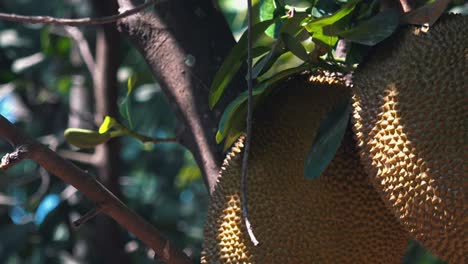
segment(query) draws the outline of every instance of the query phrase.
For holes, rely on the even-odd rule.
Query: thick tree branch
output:
[[[72,185],[100,207],[102,211],[111,217],[145,243],[156,252],[158,252],[163,261],[170,263],[191,263],[190,259],[181,251],[178,249],[157,230],[142,218],[127,207],[113,194],[105,187],[94,178],[76,166],[62,158],[50,149],[27,137],[17,128],[2,116],[0,116],[0,136],[8,141],[13,147],[17,148],[21,146],[21,159],[30,159],[35,161],[50,173],[60,178],[64,181]]]
[[[0,13],[0,20],[4,20],[14,22],[27,23],[38,24],[36,23],[46,24],[67,25],[71,26],[88,25],[99,25],[113,23],[119,20],[137,13],[155,4],[156,0],[152,0],[148,2],[131,9],[126,9],[122,13],[105,17],[91,18],[79,18],[77,19],[59,18],[47,16],[27,16],[15,14]]]
[[[233,82],[232,89],[228,89],[223,99],[214,111],[210,110],[208,104],[208,94],[211,81],[226,55],[235,43],[229,28],[221,12],[214,7],[212,0],[171,0],[158,5],[154,13],[139,14],[122,20],[118,24],[121,31],[128,35],[145,59],[156,79],[160,84],[172,107],[178,117],[180,128],[177,139],[192,152],[204,175],[207,186],[212,191],[217,179],[221,162],[224,157],[221,147],[216,144],[215,135],[222,110],[231,99],[245,87],[245,81],[241,73]],[[132,8],[131,0],[118,0],[120,8]]]

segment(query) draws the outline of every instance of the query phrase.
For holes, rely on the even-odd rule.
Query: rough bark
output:
[[[211,193],[216,182],[221,162],[224,157],[221,147],[216,144],[215,137],[217,127],[222,111],[228,102],[245,87],[245,81],[240,73],[232,83],[232,88],[227,91],[219,105],[212,112],[209,108],[208,103],[209,86],[218,68],[229,51],[235,43],[228,25],[219,9],[218,11],[211,0],[172,0],[159,2],[155,7],[155,11],[131,16],[119,22],[119,29],[128,36],[144,57],[156,79],[160,84],[178,118],[180,128],[178,132],[178,140],[192,152],[204,175],[205,182]],[[132,7],[131,1],[125,0],[119,0],[120,9],[127,9]]]

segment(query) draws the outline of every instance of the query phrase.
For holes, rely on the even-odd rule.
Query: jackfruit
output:
[[[467,183],[467,137],[468,103],[467,99],[468,77],[468,17],[459,15],[444,15],[435,25],[427,30],[410,27],[403,29],[393,37],[377,46],[365,62],[357,71],[354,77],[353,114],[354,129],[360,151],[360,158],[372,181],[388,206],[414,238],[435,254],[451,263],[468,263],[468,239],[467,230],[468,216],[466,199]]]
[[[214,191],[211,197],[205,229],[205,239],[203,244],[202,263],[400,263],[409,239],[408,235],[396,219],[387,209],[367,177],[363,172],[351,133],[347,134],[334,159],[318,179],[309,180],[304,177],[304,162],[324,115],[335,105],[346,97],[350,98],[350,90],[343,85],[335,83],[328,78],[318,77],[310,81],[305,77],[299,76],[279,84],[283,88],[269,98],[265,104],[257,110],[253,122],[252,143],[250,151],[246,191],[250,222],[259,244],[255,247],[249,237],[243,220],[241,206],[241,167],[243,139],[238,140],[226,158]]]

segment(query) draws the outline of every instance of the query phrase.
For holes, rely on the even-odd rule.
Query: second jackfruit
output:
[[[405,29],[374,49],[374,53],[357,72],[354,79],[354,128],[359,145],[361,159],[374,184],[390,208],[414,237],[435,254],[452,263],[468,263],[468,244],[467,177],[467,159],[468,103],[467,99],[468,85],[468,17],[457,15],[444,16],[429,31],[413,28]]]

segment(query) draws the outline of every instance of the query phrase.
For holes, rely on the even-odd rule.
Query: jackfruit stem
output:
[[[246,144],[243,158],[242,162],[241,185],[241,202],[242,212],[246,227],[251,241],[256,247],[259,243],[254,234],[250,223],[248,219],[247,197],[246,192],[246,179],[247,175],[248,159],[250,147],[251,140],[252,120],[252,107],[253,109],[252,100],[252,88],[253,84],[252,75],[252,66],[253,62],[252,53],[252,31],[251,33],[252,25],[252,0],[247,0],[248,12],[248,41],[247,45],[248,51],[248,57],[247,61],[248,65],[248,78],[247,82],[248,86],[248,106],[246,122],[247,129]]]

